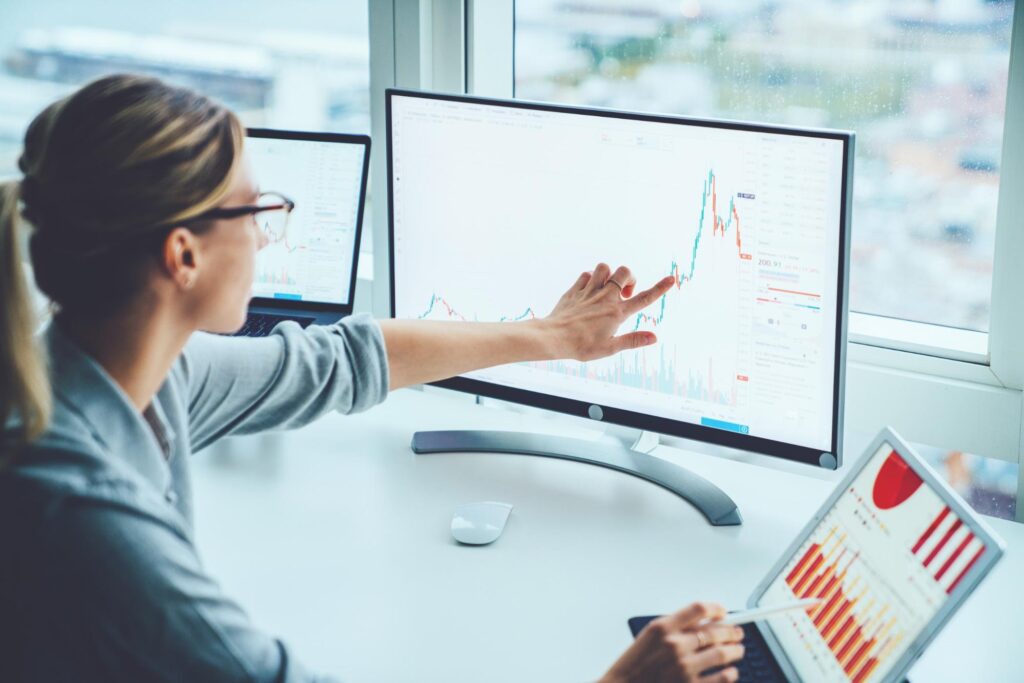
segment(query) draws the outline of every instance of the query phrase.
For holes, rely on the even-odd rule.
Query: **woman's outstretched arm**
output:
[[[299,427],[334,409],[348,413],[361,411],[383,400],[389,389],[438,380],[480,368],[512,362],[566,358],[587,360],[654,343],[654,334],[640,331],[615,336],[623,321],[655,301],[672,285],[672,277],[666,278],[649,290],[634,295],[635,281],[627,268],[619,268],[610,278],[608,266],[599,264],[592,273],[583,273],[544,319],[510,323],[471,323],[395,320],[376,322],[367,316],[354,316],[331,326],[313,326],[304,330],[294,323],[282,323],[267,338],[245,339],[205,334],[194,335],[170,376],[189,396],[190,439],[196,451],[224,436]]]
[[[667,276],[647,290],[634,294],[636,282],[628,267],[619,267],[613,274],[606,264],[601,263],[591,272],[584,272],[562,296],[550,314],[542,319],[505,323],[447,322],[412,320],[385,320],[380,322],[387,352],[391,389],[438,380],[482,368],[514,362],[560,359],[593,360],[624,350],[653,344],[657,339],[652,332],[640,331],[615,336],[624,321],[658,300],[674,283],[672,276]]]

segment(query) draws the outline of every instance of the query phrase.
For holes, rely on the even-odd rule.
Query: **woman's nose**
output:
[[[257,250],[262,250],[269,242],[269,238],[264,230],[260,229],[258,231],[258,243]]]

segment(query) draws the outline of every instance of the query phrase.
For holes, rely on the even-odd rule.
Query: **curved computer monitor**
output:
[[[593,362],[560,361],[499,366],[440,382],[439,386],[832,468],[841,462],[849,230],[853,148],[852,133],[634,113],[519,101],[388,90],[387,109],[392,316],[442,320],[516,321],[544,316],[579,274],[600,261],[630,266],[642,288],[671,273],[677,282],[666,296],[622,325],[622,332],[647,328],[658,333],[658,344]]]

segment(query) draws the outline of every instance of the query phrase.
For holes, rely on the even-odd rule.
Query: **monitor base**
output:
[[[605,441],[593,442],[580,439],[510,431],[445,430],[415,432],[412,441],[412,450],[419,455],[444,452],[485,452],[533,455],[566,459],[606,467],[647,480],[674,493],[690,503],[714,526],[732,526],[742,524],[742,517],[733,500],[719,488],[694,472],[656,457]]]

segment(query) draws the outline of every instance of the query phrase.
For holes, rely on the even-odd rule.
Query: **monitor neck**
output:
[[[602,439],[612,441],[632,451],[648,454],[661,444],[661,436],[655,432],[606,423]]]

